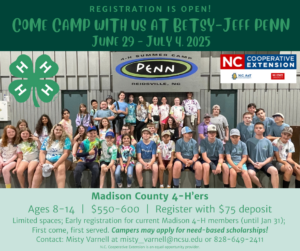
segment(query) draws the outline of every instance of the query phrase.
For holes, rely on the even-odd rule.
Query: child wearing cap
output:
[[[276,138],[272,143],[275,156],[277,161],[276,162],[276,168],[280,171],[284,173],[283,178],[283,188],[289,188],[290,179],[293,173],[294,172],[296,176],[295,186],[296,188],[300,188],[300,165],[293,161],[292,157],[292,153],[296,152],[295,151],[295,148],[293,143],[292,143],[290,139],[291,139],[293,133],[293,129],[290,127],[286,127],[282,129],[281,136],[280,138]]]
[[[155,142],[157,146],[158,146],[161,141],[159,136],[156,132],[155,124],[153,123],[149,123],[148,122],[147,127],[149,130],[151,134],[150,139],[150,140]],[[141,137],[140,141],[144,140],[143,139],[143,137]]]
[[[159,145],[157,150],[158,154],[159,164],[159,174],[160,188],[164,188],[163,182],[163,178],[164,172],[167,168],[169,174],[168,179],[168,183],[167,188],[171,188],[172,176],[173,169],[173,164],[175,149],[175,145],[174,141],[170,140],[171,136],[171,132],[167,130],[162,132],[162,140]]]
[[[127,188],[131,187],[133,178],[133,173],[134,167],[135,161],[134,163],[135,152],[135,148],[131,143],[131,135],[127,133],[121,135],[121,144],[118,148],[118,154],[119,164],[116,169],[115,174],[116,181],[119,188],[123,187],[122,186],[122,183],[121,172],[125,172],[127,175]]]
[[[222,172],[224,187],[229,189],[229,170],[228,166],[224,163],[224,156],[223,143],[220,139],[216,138],[217,133],[217,129],[215,125],[208,125],[208,135],[206,139],[201,140],[200,148],[201,148],[202,157],[201,161],[203,165],[203,171],[204,187],[209,189],[209,180],[210,170],[211,168],[214,175],[218,174]]]
[[[87,132],[88,138],[83,140],[79,146],[76,156],[80,158],[78,162],[74,171],[74,173],[75,183],[77,188],[81,188],[81,180],[82,174],[84,170],[88,169],[91,171],[92,175],[91,184],[91,188],[98,188],[99,186],[99,158],[101,150],[101,145],[100,141],[97,137],[97,128],[94,126],[90,127],[88,127]]]
[[[248,152],[248,159],[247,166],[248,172],[253,183],[262,189],[262,185],[259,180],[256,174],[261,169],[266,175],[271,176],[271,181],[273,188],[278,188],[279,184],[279,178],[277,169],[272,165],[273,155],[273,147],[270,141],[266,138],[263,135],[265,131],[264,122],[257,122],[254,127],[255,136],[247,140],[246,144]]]
[[[281,137],[281,133],[284,128],[287,127],[291,127],[288,124],[284,123],[284,115],[280,113],[276,113],[272,116],[275,122],[275,123],[271,125],[270,130],[269,130],[267,138],[271,141],[276,140],[274,139],[279,139]]]
[[[226,158],[230,172],[230,185],[231,189],[236,187],[237,174],[240,173],[244,181],[246,188],[252,188],[252,185],[251,180],[247,171],[247,167],[245,163],[246,163],[248,155],[247,148],[246,144],[240,140],[240,131],[237,129],[232,129],[230,132],[230,139],[231,140],[226,143],[225,148]]]
[[[183,137],[179,139],[176,143],[175,147],[176,157],[174,164],[173,171],[173,178],[174,188],[179,188],[179,179],[181,175],[181,172],[187,169],[195,173],[196,184],[196,188],[200,188],[202,181],[202,165],[198,159],[199,155],[198,152],[197,141],[193,137],[193,131],[189,127],[185,126],[182,130]]]
[[[263,123],[264,127],[264,130],[263,137],[267,137],[268,136],[272,125],[275,124],[274,119],[266,116],[265,112],[263,108],[260,108],[256,110],[256,112],[257,118],[253,120],[253,122],[254,126],[257,122],[259,122]]]
[[[237,125],[237,129],[239,130],[240,134],[240,140],[245,143],[248,139],[253,137],[254,135],[254,124],[252,124],[252,120],[253,116],[252,113],[248,112],[245,112],[243,115],[243,122],[242,122]]]
[[[117,158],[117,149],[116,145],[114,145],[115,134],[113,132],[109,131],[110,132],[107,132],[105,136],[105,140],[100,140],[101,142],[101,149],[100,166],[101,170],[100,177],[100,188],[103,188],[106,174],[107,173],[109,169],[111,173],[111,188],[115,188],[115,166]]]
[[[137,155],[138,161],[136,165],[136,173],[139,185],[140,188],[144,188],[143,183],[143,178],[142,173],[143,169],[153,170],[152,171],[152,188],[155,188],[157,183],[158,173],[158,166],[156,160],[156,151],[157,147],[154,141],[150,140],[151,134],[150,130],[148,128],[144,128],[142,131],[142,141],[140,141],[137,145]]]
[[[198,127],[199,138],[198,140],[199,146],[200,144],[202,139],[206,138],[208,133],[207,131],[208,127],[208,125],[212,124],[211,123],[210,121],[211,115],[207,113],[204,116],[204,121],[199,124]]]

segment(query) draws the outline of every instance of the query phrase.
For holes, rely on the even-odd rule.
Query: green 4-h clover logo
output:
[[[26,55],[20,55],[10,66],[10,71],[13,76],[20,78],[26,78],[23,80],[16,80],[11,83],[8,88],[10,93],[14,96],[17,101],[21,103],[25,102],[29,98],[31,93],[31,88],[33,95],[33,100],[35,107],[40,107],[37,101],[36,96],[36,89],[39,99],[46,103],[51,102],[54,97],[59,91],[59,85],[55,81],[47,79],[42,81],[41,78],[48,78],[52,77],[56,75],[59,69],[57,64],[47,55],[42,55],[37,58],[35,64],[35,73],[33,70],[33,65],[32,61],[30,57]]]

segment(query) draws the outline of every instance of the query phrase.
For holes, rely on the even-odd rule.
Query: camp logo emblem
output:
[[[40,107],[36,95],[36,90],[38,96],[40,100],[46,103],[51,102],[56,95],[59,91],[59,85],[55,81],[45,78],[50,78],[56,75],[59,69],[58,65],[47,55],[42,55],[37,58],[35,62],[35,72],[33,68],[33,63],[30,57],[25,54],[21,55],[10,65],[9,69],[12,75],[18,78],[22,78],[23,79],[14,80],[9,86],[9,92],[15,97],[16,101],[22,103],[28,100],[32,92],[32,96],[33,102],[35,107]]]
[[[193,63],[185,60],[168,58],[147,58],[143,59],[137,59],[124,62],[118,65],[116,68],[117,73],[123,76],[134,79],[143,80],[165,80],[181,78],[189,76],[193,74],[197,71],[198,67]]]

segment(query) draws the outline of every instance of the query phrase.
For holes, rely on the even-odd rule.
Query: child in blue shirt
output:
[[[157,147],[154,141],[150,140],[151,133],[149,129],[145,127],[142,131],[142,136],[143,140],[138,143],[137,146],[137,157],[138,161],[136,165],[136,173],[138,181],[140,188],[144,188],[143,183],[143,178],[142,173],[143,169],[153,170],[152,171],[152,188],[155,188],[157,183],[158,175],[158,165],[156,161],[156,153]]]

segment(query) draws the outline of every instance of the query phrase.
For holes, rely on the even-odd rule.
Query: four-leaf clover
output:
[[[33,100],[35,107],[40,107],[37,101],[35,89],[37,89],[37,93],[39,97],[42,101],[47,103],[52,101],[54,97],[59,91],[59,85],[55,81],[47,79],[42,81],[41,78],[48,78],[52,77],[56,75],[58,71],[58,65],[47,55],[42,55],[37,58],[35,64],[35,73],[33,70],[33,65],[32,61],[30,57],[26,55],[20,55],[10,66],[10,71],[13,76],[20,78],[26,78],[26,80],[16,80],[12,82],[9,86],[9,91],[15,98],[18,102],[22,103],[26,101],[30,97],[31,89],[33,93]]]

